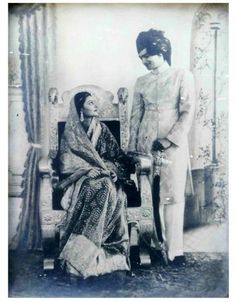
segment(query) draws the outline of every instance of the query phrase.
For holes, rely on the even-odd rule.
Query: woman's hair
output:
[[[80,116],[80,112],[85,102],[87,97],[92,95],[88,92],[81,92],[77,93],[74,97],[74,101],[78,116],[79,114]]]
[[[165,59],[170,66],[171,64],[171,44],[169,40],[164,36],[164,32],[159,30],[151,29],[150,30],[142,32],[140,32],[136,40],[136,44],[138,53],[139,53],[144,49],[148,50],[147,51],[148,55],[152,56],[153,55],[158,55],[162,54],[164,59],[164,61]]]

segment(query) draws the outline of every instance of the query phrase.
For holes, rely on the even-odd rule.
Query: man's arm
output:
[[[187,135],[191,127],[192,122],[195,108],[195,90],[194,81],[192,73],[185,71],[182,79],[180,89],[179,112],[179,118],[170,131],[167,136],[166,139],[177,146],[181,144],[182,139],[184,139]]]

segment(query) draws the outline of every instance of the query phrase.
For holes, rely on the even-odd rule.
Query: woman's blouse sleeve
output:
[[[131,151],[136,151],[137,149],[137,143],[139,127],[140,125],[144,110],[144,106],[142,96],[140,90],[141,84],[139,78],[136,82],[134,90],[133,102],[131,114],[130,123],[130,134],[128,150]]]
[[[172,128],[168,134],[166,138],[176,145],[180,145],[182,140],[186,138],[191,127],[195,108],[195,92],[194,79],[192,73],[188,71],[184,72],[182,80],[180,86],[179,113],[179,118]]]

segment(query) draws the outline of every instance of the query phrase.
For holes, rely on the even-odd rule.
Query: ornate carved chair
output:
[[[103,100],[101,105],[100,118],[109,128],[119,143],[124,152],[127,150],[129,135],[128,108],[128,91],[125,87],[118,90],[118,101],[115,103],[113,94],[98,87],[93,85],[84,85],[63,93],[62,98],[58,97],[57,89],[52,87],[49,91],[49,101],[45,109],[45,113],[43,129],[44,139],[42,149],[42,157],[39,162],[40,182],[40,211],[42,235],[43,241],[44,261],[43,265],[45,270],[54,269],[57,244],[60,235],[58,225],[62,218],[65,212],[60,205],[61,196],[54,187],[54,183],[58,181],[60,173],[56,168],[57,164],[57,157],[60,140],[64,127],[68,112],[70,99],[78,92],[91,89],[96,92],[100,100]],[[128,202],[128,220],[130,235],[130,248],[136,247],[138,251],[138,259],[141,265],[145,265],[150,264],[149,248],[153,231],[153,214],[151,188],[148,179],[148,173],[150,172],[151,160],[146,157],[139,156],[136,166],[138,189],[137,194],[135,194],[137,200],[132,200],[133,196],[127,192]]]

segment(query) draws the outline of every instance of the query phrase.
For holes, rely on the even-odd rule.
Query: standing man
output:
[[[136,42],[138,55],[142,62],[150,72],[143,76],[138,78],[135,85],[133,103],[131,117],[129,151],[136,151],[148,154],[153,156],[153,172],[150,180],[153,186],[157,185],[154,180],[156,176],[160,177],[160,184],[159,196],[160,200],[159,211],[162,232],[162,236],[166,244],[169,263],[176,265],[182,264],[186,261],[183,252],[183,225],[184,221],[185,193],[186,178],[189,160],[188,147],[188,133],[192,123],[195,101],[195,94],[193,76],[189,71],[171,67],[171,43],[164,35],[163,31],[151,29],[146,32],[139,33]],[[155,160],[157,154],[162,154],[159,160]],[[154,197],[153,203],[157,202]]]

